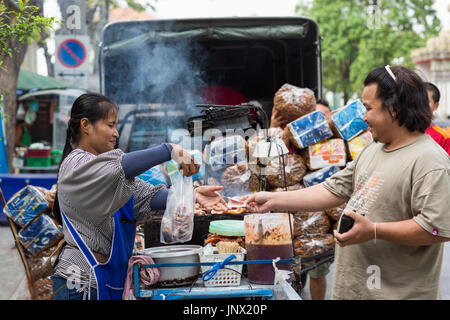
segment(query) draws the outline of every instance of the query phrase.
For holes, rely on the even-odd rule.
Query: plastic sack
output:
[[[26,227],[20,230],[18,234],[18,238],[20,242],[25,248],[29,252],[32,254],[36,254],[47,248],[52,245],[61,238],[63,235],[61,231],[49,216],[43,214],[40,216]]]
[[[191,240],[192,238],[194,223],[194,203],[195,203],[192,177],[183,177],[181,170],[180,173],[172,186],[169,190],[167,201],[166,209],[162,218],[160,232],[160,242],[166,244],[187,242]]]
[[[339,171],[339,168],[335,166],[331,166],[315,171],[304,176],[303,181],[306,187],[309,187],[320,183],[325,181],[326,179]]]
[[[248,163],[241,163],[229,167],[224,170],[221,177],[221,181],[228,196],[238,196],[246,194],[257,191],[258,185],[258,179],[256,175],[252,173],[247,164]]]
[[[332,115],[332,119],[340,135],[344,140],[348,141],[352,139],[368,128],[368,125],[363,119],[366,110],[364,106],[359,99],[350,103],[346,106],[340,109],[334,114]]]
[[[208,148],[205,148],[205,162],[209,164],[214,172],[215,171],[219,170],[231,165],[247,162],[247,155],[248,145],[244,138],[238,135],[231,136],[227,136],[224,138],[217,139],[211,142]]]
[[[319,111],[315,111],[304,116],[292,122],[287,125],[290,134],[289,138],[293,145],[298,148],[304,148],[308,146],[329,138],[333,136],[333,134],[323,113]]]
[[[310,234],[312,235],[307,235],[294,238],[294,251],[296,256],[306,257],[310,257],[318,255],[334,249],[335,245],[334,238],[332,234]]]
[[[309,163],[309,167],[313,170],[327,167],[331,165],[341,167],[345,166],[347,157],[344,140],[340,139],[330,139],[328,140],[311,145],[308,147]]]
[[[373,141],[373,139],[372,134],[368,131],[367,131],[347,142],[348,146],[352,159],[355,159],[363,149]]]
[[[316,101],[314,93],[311,89],[297,87],[293,85],[285,83],[275,94],[274,97],[274,108],[278,113],[283,115],[288,121],[292,121],[309,113],[315,110],[316,106]]]
[[[330,221],[328,215],[323,211],[319,211],[317,212],[303,212],[295,213],[294,218],[294,236],[303,236],[309,234],[323,234],[328,232],[330,228]]]
[[[291,271],[281,270],[276,267],[276,262],[280,261],[280,257],[272,261],[273,266],[275,275],[274,277],[273,296],[273,300],[302,300],[301,298],[288,282],[290,278]]]
[[[284,155],[284,169],[286,181],[286,186],[291,186],[300,183],[302,179],[305,175],[307,173],[307,169],[303,159],[300,155],[299,156],[297,153]],[[283,179],[281,162],[279,157],[274,157],[276,158],[271,159],[268,165],[265,169],[265,174],[268,180],[269,186],[273,188],[277,188],[284,187],[284,183]]]
[[[45,195],[40,192],[39,189],[33,186],[27,186],[19,191],[13,195],[4,208],[3,212],[16,223],[22,227],[31,221],[36,217],[43,211],[48,207],[48,203],[45,198]]]

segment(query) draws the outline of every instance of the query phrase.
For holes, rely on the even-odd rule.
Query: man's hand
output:
[[[272,111],[270,126],[271,128],[278,127],[284,127],[289,121],[283,118],[283,115],[279,113],[278,112],[276,108],[273,108]]]
[[[260,192],[256,193],[253,193],[255,194],[245,196],[239,199],[239,201],[243,201],[246,205],[247,210],[251,212],[256,212],[263,213],[268,212],[273,209],[274,202],[273,197],[275,193],[269,192]]]
[[[336,243],[341,247],[365,242],[374,239],[375,233],[375,228],[374,223],[367,218],[355,212],[350,211],[346,211],[342,213],[354,219],[354,223],[352,228],[348,231],[342,234],[335,230],[333,231]]]
[[[171,144],[172,148],[172,152],[171,156],[174,161],[180,164],[180,170],[184,171],[183,172],[183,176],[187,176],[188,177],[194,175],[198,173],[200,169],[200,164],[197,163],[194,158],[189,152],[185,150],[180,146],[176,144]]]
[[[196,201],[203,207],[209,211],[214,209],[215,210],[219,210],[224,211],[228,210],[227,204],[220,194],[217,192],[222,190],[224,186],[200,186],[195,189],[196,195]]]

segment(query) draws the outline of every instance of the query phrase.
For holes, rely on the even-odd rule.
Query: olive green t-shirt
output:
[[[364,214],[373,222],[389,222],[413,219],[424,229],[432,234],[450,238],[450,156],[426,134],[406,145],[390,151],[384,150],[384,144],[374,142],[365,148],[356,159],[345,168],[328,179],[322,184],[327,190],[340,197],[348,200],[346,210]],[[406,246],[378,239],[375,243],[371,241],[345,247],[336,246],[332,299],[441,299],[440,286],[439,286],[444,247],[443,243],[424,246]]]

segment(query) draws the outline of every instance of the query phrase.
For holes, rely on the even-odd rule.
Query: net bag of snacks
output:
[[[161,220],[160,233],[160,242],[166,244],[189,242],[192,238],[194,223],[194,203],[195,203],[192,177],[183,177],[182,172],[180,172],[173,186],[169,190],[165,212]]]

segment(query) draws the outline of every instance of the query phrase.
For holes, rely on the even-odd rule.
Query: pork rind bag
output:
[[[294,251],[296,256],[306,257],[310,257],[318,255],[334,249],[335,245],[334,238],[332,234],[313,234],[297,237],[294,240]]]
[[[160,236],[160,242],[166,244],[189,242],[192,238],[194,223],[194,203],[195,203],[192,177],[183,177],[182,172],[181,171],[174,183],[169,190],[166,208],[161,221]]]
[[[300,149],[305,148],[311,145],[327,139],[333,136],[333,134],[329,126],[326,118],[323,113],[319,111],[315,111],[304,116],[286,125],[289,130],[289,140],[295,147]]]
[[[329,232],[330,226],[330,221],[327,215],[324,211],[319,211],[317,212],[301,212],[295,213],[294,218],[294,236],[302,236],[310,234],[325,234]]]
[[[313,170],[327,167],[332,165],[336,166],[341,167],[345,166],[347,157],[345,145],[344,141],[341,139],[330,139],[325,141],[324,141],[308,146],[308,162],[309,168]]]
[[[299,155],[295,153],[293,154],[288,154],[284,155],[284,169],[286,181],[286,186],[291,186],[299,183],[305,175],[307,171],[303,158]],[[281,157],[275,157],[269,161],[269,163],[263,172],[267,177],[268,183],[271,188],[279,188],[284,187],[284,184],[282,172],[282,161]]]
[[[61,239],[63,235],[60,229],[53,221],[48,215],[42,214],[37,219],[32,222],[27,226],[19,231],[18,238],[21,243],[27,251],[34,255],[53,245]]]
[[[22,227],[24,226],[35,218],[43,211],[48,208],[48,203],[43,193],[39,191],[39,189],[33,186],[26,186],[11,197],[4,208],[3,212],[16,223]]]
[[[274,100],[274,107],[278,112],[280,114],[289,121],[292,121],[309,113],[315,110],[316,106],[316,102],[314,92],[307,88],[302,88],[289,84],[285,84],[275,93]]]
[[[247,194],[258,190],[258,179],[256,175],[252,172],[246,163],[241,163],[229,167],[224,170],[222,174],[221,179],[223,185],[226,192],[229,196],[235,196]]]
[[[352,139],[361,133],[368,128],[368,124],[363,120],[364,115],[366,111],[364,106],[359,99],[350,103],[346,106],[340,109],[334,114],[332,116],[332,120],[336,127],[340,135],[344,140],[348,141]]]

